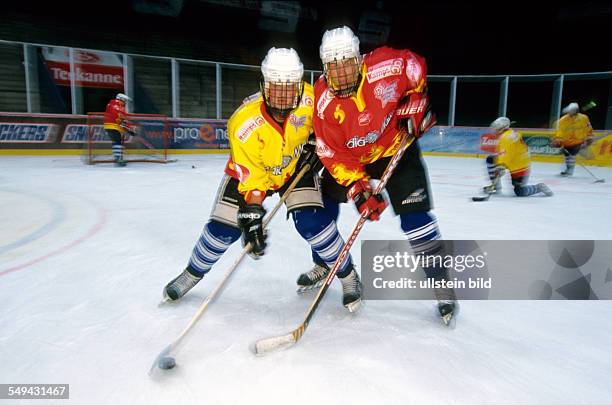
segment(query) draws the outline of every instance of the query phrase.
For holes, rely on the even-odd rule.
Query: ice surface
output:
[[[339,282],[333,285],[303,339],[294,348],[262,357],[255,357],[248,348],[256,339],[290,331],[300,323],[313,295],[299,296],[294,292],[297,274],[310,268],[309,251],[281,210],[272,223],[268,255],[256,262],[247,257],[220,298],[214,302],[190,334],[178,354],[176,369],[149,377],[146,372],[158,353],[180,333],[207,294],[215,287],[241,247],[234,245],[205,279],[179,304],[158,307],[163,285],[182,270],[211,208],[227,156],[180,157],[180,161],[169,165],[133,164],[125,168],[83,166],[77,157],[1,157],[0,166],[0,383],[70,383],[70,404],[376,404],[612,404],[612,302],[463,301],[460,319],[455,330],[444,329],[434,314],[434,302],[369,301],[356,316],[342,308]],[[440,228],[446,239],[609,239],[612,235],[612,169],[593,167],[592,171],[609,181],[599,185],[579,166],[573,179],[556,177],[561,165],[534,163],[531,182],[545,181],[556,194],[551,198],[514,198],[506,176],[504,195],[479,204],[469,201],[485,183],[484,162],[480,159],[429,157],[428,162]],[[399,224],[388,209],[380,222],[364,226],[360,239],[401,239]],[[345,237],[358,219],[352,206],[345,205],[338,224]],[[355,260],[359,262],[358,249],[353,249]]]

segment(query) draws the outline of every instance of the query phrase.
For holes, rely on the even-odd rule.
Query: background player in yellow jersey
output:
[[[229,247],[242,235],[243,246],[251,242],[251,256],[257,258],[265,253],[266,237],[262,223],[265,212],[262,204],[265,198],[277,192],[282,195],[293,177],[307,161],[313,167],[320,163],[315,152],[312,119],[314,108],[314,96],[312,86],[303,81],[303,65],[294,49],[271,48],[262,63],[262,79],[259,93],[247,98],[228,120],[228,135],[230,142],[230,155],[211,216],[194,248],[186,269],[163,288],[166,300],[177,300],[197,284]],[[329,267],[333,266],[344,244],[336,226],[335,217],[325,209],[319,186],[318,169],[312,169],[300,180],[285,202],[298,232],[311,246],[316,267],[298,278],[298,286],[306,290],[322,283]],[[343,304],[351,311],[358,309],[361,298],[361,282],[348,255],[337,273],[343,288]]]
[[[511,179],[515,194],[520,197],[530,196],[538,193],[542,193],[547,196],[551,196],[553,193],[543,182],[535,185],[526,185],[530,170],[530,155],[527,146],[519,133],[510,128],[511,124],[510,120],[506,117],[500,117],[491,123],[491,127],[499,137],[495,153],[487,157],[486,160],[489,177],[492,183],[483,189],[485,193],[490,194],[501,191],[501,178],[506,168],[510,173]]]
[[[560,173],[563,176],[571,176],[574,172],[576,156],[584,146],[586,149],[592,142],[592,128],[588,116],[579,112],[579,107],[577,103],[570,103],[563,111],[565,115],[561,117],[557,125],[555,137],[553,141],[553,146],[561,147],[562,151],[565,156],[566,169]]]

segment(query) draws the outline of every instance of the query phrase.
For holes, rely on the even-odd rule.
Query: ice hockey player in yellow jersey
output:
[[[295,175],[307,163],[312,168],[298,183],[285,202],[299,235],[310,245],[315,264],[312,270],[301,275],[298,280],[298,292],[316,288],[324,282],[344,245],[335,222],[336,213],[327,208],[319,187],[318,171],[321,167],[315,148],[312,120],[314,105],[312,85],[303,82],[303,65],[294,49],[271,48],[261,64],[262,76],[260,92],[246,99],[228,120],[228,135],[230,142],[230,156],[217,195],[211,216],[194,248],[186,269],[165,286],[164,299],[172,301],[178,300],[197,284],[231,245],[242,236],[242,245],[251,244],[251,257],[258,258],[264,254],[267,244],[267,236],[263,226],[263,219],[266,212],[263,206],[264,199],[276,193],[283,194]],[[358,309],[361,301],[361,282],[349,255],[343,261],[337,273],[343,288],[343,305],[351,312]]]
[[[274,107],[266,108],[261,91],[250,97],[234,112],[227,124],[231,156],[226,167],[226,173],[239,181],[238,190],[248,201],[259,194],[280,189],[296,171],[298,159],[312,132],[313,90],[310,84],[302,83],[302,88],[296,93],[288,93],[272,83],[270,91],[274,100],[283,98],[281,104],[296,103],[296,98],[301,97],[298,105],[289,116],[287,120],[282,119],[281,112],[274,112]]]
[[[565,156],[566,169],[560,173],[563,176],[570,176],[574,173],[576,155],[584,148],[588,147],[592,142],[592,128],[588,116],[579,112],[579,108],[578,104],[574,102],[569,104],[563,111],[565,115],[561,117],[557,125],[553,146],[561,147],[562,152]]]
[[[553,193],[543,182],[535,185],[526,185],[530,170],[530,155],[527,146],[519,133],[510,128],[511,124],[510,120],[506,117],[500,117],[491,123],[491,127],[499,137],[495,153],[486,158],[487,168],[491,184],[483,188],[485,193],[489,194],[501,192],[501,178],[506,169],[510,172],[511,180],[516,195],[520,197],[530,196],[538,193],[542,193],[546,196],[551,196]]]

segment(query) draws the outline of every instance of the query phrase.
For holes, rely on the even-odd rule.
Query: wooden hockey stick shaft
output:
[[[258,340],[255,344],[254,349],[256,354],[262,354],[295,344],[304,334],[321,301],[353,244],[367,219],[363,213],[348,238],[333,267],[328,274],[324,284],[322,285],[307,311],[303,322],[294,330],[286,334]],[[387,166],[374,192],[376,194],[381,193],[390,177],[394,172],[405,152],[414,141],[416,137],[406,134],[400,146]]]
[[[204,300],[194,315],[190,320],[187,325],[174,341],[161,351],[155,360],[149,371],[149,375],[158,366],[161,359],[175,354],[178,347],[188,333],[200,318],[209,305],[223,290],[234,272],[242,261],[246,254],[250,252],[251,246],[249,242],[241,251],[239,255],[235,260],[232,265],[227,271],[224,277],[217,286]],[[263,225],[265,229],[277,212],[301,179],[310,169],[310,164],[305,164],[292,181],[270,213],[264,218]]]

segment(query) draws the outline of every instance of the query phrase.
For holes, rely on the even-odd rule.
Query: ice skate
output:
[[[361,304],[361,296],[362,286],[357,272],[353,269],[347,276],[343,278],[339,278],[342,284],[343,294],[343,305],[351,312],[356,312],[360,308]]]
[[[440,316],[444,324],[448,327],[455,319],[456,321],[456,316],[458,312],[458,304],[456,300],[440,300],[437,307]]]
[[[298,288],[296,293],[301,294],[311,290],[319,288],[324,282],[330,270],[326,265],[320,265],[315,263],[312,269],[309,271],[300,275],[297,281]]]
[[[198,277],[192,274],[186,268],[185,270],[165,286],[163,293],[164,298],[163,302],[175,301],[181,298],[199,282],[203,277]]]
[[[543,193],[544,195],[548,197],[553,195],[554,194],[551,190],[546,184],[542,183],[538,183],[536,186],[538,187],[538,191]]]

